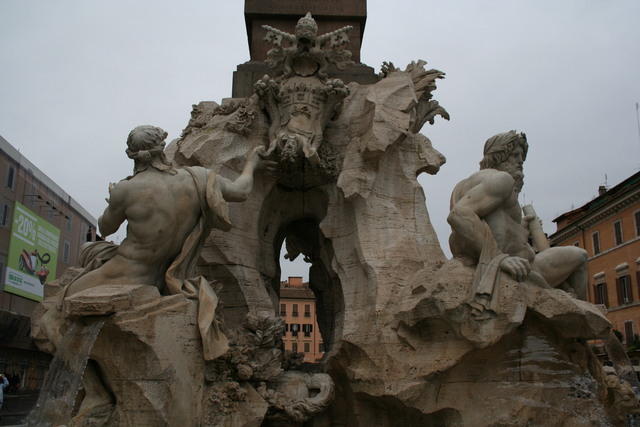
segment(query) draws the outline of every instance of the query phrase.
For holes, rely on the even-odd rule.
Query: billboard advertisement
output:
[[[11,232],[11,237],[6,272],[4,290],[40,302],[43,298],[43,286],[46,281],[54,280],[56,276],[57,259],[60,236],[60,230],[18,202],[16,202]]]

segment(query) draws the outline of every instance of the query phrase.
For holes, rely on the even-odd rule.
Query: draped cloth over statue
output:
[[[496,306],[498,299],[496,295],[496,285],[498,284],[500,276],[500,263],[509,256],[501,252],[494,238],[490,228],[486,222],[482,221],[482,230],[484,238],[480,256],[473,278],[469,305],[471,306],[475,319],[482,319],[491,313],[495,314],[497,310]]]
[[[218,303],[218,298],[208,281],[202,276],[194,277],[200,249],[207,237],[211,228],[216,228],[227,231],[232,227],[228,215],[228,206],[222,195],[217,175],[213,171],[200,167],[189,167],[185,169],[191,174],[194,181],[199,199],[201,210],[201,215],[193,230],[188,235],[179,254],[170,265],[165,274],[166,289],[169,294],[184,294],[187,298],[198,299],[198,325],[202,339],[204,358],[211,361],[228,351],[228,340],[221,330],[215,314]]]

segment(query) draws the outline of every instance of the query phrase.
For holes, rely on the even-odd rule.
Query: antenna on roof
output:
[[[638,130],[638,134],[639,142],[640,144],[640,105],[637,101],[635,104],[636,110],[636,115]]]

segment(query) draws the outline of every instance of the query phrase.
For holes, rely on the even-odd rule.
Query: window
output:
[[[292,316],[294,317],[298,317],[298,304],[292,304]]]
[[[594,255],[596,255],[600,253],[600,247],[599,234],[598,232],[594,232],[592,235],[593,249]]]
[[[4,256],[0,256],[0,289],[1,291],[4,287],[5,280],[5,265],[6,259]]]
[[[11,189],[13,190],[14,189],[15,179],[15,169],[14,167],[10,165],[7,173],[6,182],[6,186]]]
[[[629,303],[633,301],[633,298],[631,289],[630,276],[626,275],[617,278],[618,296],[620,305]]]
[[[1,208],[0,215],[0,226],[5,227],[9,226],[10,224],[10,206],[7,204],[3,204]]]
[[[292,352],[297,353],[298,351],[298,346],[296,342],[293,342],[292,345]]]
[[[35,181],[31,181],[29,184],[29,188],[27,193],[25,195],[26,199],[25,201],[27,205],[31,207],[35,207],[37,201],[39,196],[38,197],[36,186],[34,182]],[[33,176],[31,179],[33,180]]]
[[[286,304],[280,304],[280,316],[286,316]]]
[[[65,264],[69,264],[70,252],[70,245],[69,241],[64,240],[63,253],[63,261]]]
[[[602,304],[606,306],[607,307],[609,306],[608,302],[607,287],[606,283],[600,283],[595,285],[595,293],[594,291],[595,299],[595,303],[598,304]]]
[[[625,321],[624,325],[625,335],[625,341],[627,345],[630,345],[633,341],[633,321]]]
[[[623,243],[623,238],[621,221],[616,221],[614,224],[614,233],[615,245],[619,245]]]
[[[67,216],[66,219],[66,227],[67,231],[71,232],[72,230],[72,218],[71,216]]]
[[[580,247],[580,246],[579,242],[575,241],[573,245],[576,247]]]
[[[304,351],[305,353],[309,353],[310,351],[310,343],[306,342],[304,344]]]
[[[311,316],[310,309],[310,304],[305,304],[304,318],[305,317],[309,317]]]
[[[322,353],[325,351],[324,345],[325,344],[321,342],[320,344],[319,342],[319,346],[318,350],[321,354]]]
[[[305,337],[309,337],[313,331],[313,325],[311,324],[303,324],[302,327]]]
[[[640,211],[636,212],[635,211],[634,218],[635,218],[635,222],[636,236],[640,236]]]
[[[300,329],[300,325],[298,324],[291,324],[290,329],[292,336],[297,337],[298,333]]]

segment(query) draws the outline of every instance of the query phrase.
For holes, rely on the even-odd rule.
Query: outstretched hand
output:
[[[269,159],[267,151],[264,146],[259,146],[254,149],[249,156],[248,161],[252,163],[257,170],[263,169],[270,173],[274,173],[277,168],[277,162]]]
[[[518,281],[522,281],[526,279],[531,270],[531,266],[528,260],[520,257],[514,256],[509,256],[503,260],[500,264],[501,269],[509,274],[513,277]]]
[[[105,198],[105,200],[107,203],[108,204],[110,203],[110,199],[112,191],[116,185],[116,183],[110,182],[108,186],[109,197]]]

